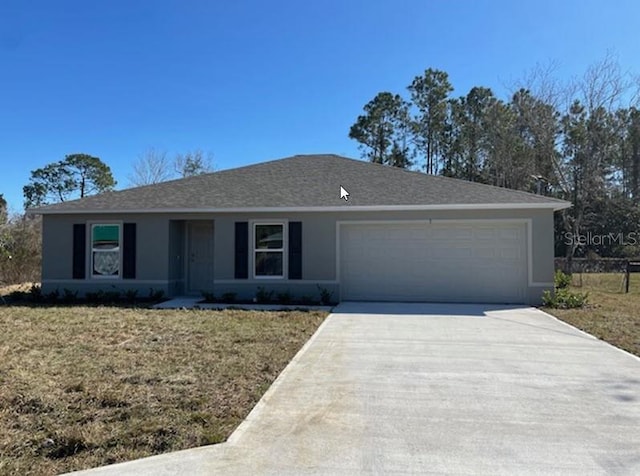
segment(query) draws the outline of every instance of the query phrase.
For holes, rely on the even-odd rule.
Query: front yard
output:
[[[71,306],[12,306],[0,304],[0,474],[47,475],[119,462],[156,454],[224,441],[248,413],[284,367],[316,329],[327,314],[318,312],[278,312],[154,310],[117,307]],[[640,356],[640,275],[632,275],[630,293],[624,294],[621,274],[574,274],[572,291],[589,293],[589,305],[582,309],[546,309],[553,315],[621,348]]]
[[[572,292],[589,292],[589,304],[583,309],[545,309],[551,314],[599,338],[636,355],[640,356],[640,274],[631,274],[629,294],[624,293],[622,274],[606,273],[598,273],[588,274],[574,274],[573,279]]]
[[[224,441],[248,413],[284,367],[318,327],[327,313],[313,312],[175,311],[82,306],[48,307],[9,306],[0,304],[0,474],[52,474],[97,466]]]

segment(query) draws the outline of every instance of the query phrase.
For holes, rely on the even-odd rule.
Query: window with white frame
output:
[[[254,226],[254,273],[255,277],[284,277],[284,251],[285,247],[284,234],[284,223],[256,223]]]
[[[93,277],[120,277],[121,273],[121,229],[120,224],[93,224],[91,227],[91,273]]]

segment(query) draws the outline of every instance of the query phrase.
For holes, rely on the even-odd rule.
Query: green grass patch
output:
[[[573,275],[572,283],[568,289],[577,293],[588,293],[588,304],[582,309],[544,309],[549,313],[595,336],[636,355],[640,356],[640,274],[632,274],[630,281],[630,293],[624,293],[624,275],[620,273],[585,273]]]

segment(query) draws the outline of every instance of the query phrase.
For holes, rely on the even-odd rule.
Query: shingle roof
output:
[[[534,194],[380,165],[333,155],[298,155],[292,157],[151,185],[111,192],[30,210],[35,213],[133,212],[190,211],[219,211],[287,209],[340,209],[348,207],[363,208],[449,208],[481,207],[492,208],[510,207],[562,209],[568,206],[567,202]],[[339,199],[340,185],[350,193],[348,201]]]

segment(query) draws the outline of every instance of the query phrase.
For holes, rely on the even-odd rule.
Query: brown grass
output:
[[[8,296],[10,293],[20,291],[25,292],[29,292],[32,286],[37,285],[39,287],[40,283],[25,282],[27,283],[0,286],[0,296]]]
[[[565,310],[557,309],[547,309],[548,312],[569,323],[595,336],[636,355],[640,356],[640,274],[632,274],[630,281],[630,292],[626,294],[623,287],[623,274],[605,273],[586,273],[582,274],[574,274],[572,291],[589,293],[589,304],[586,308]]]
[[[25,307],[0,305],[0,474],[45,475],[103,465],[161,453],[224,441],[252,408],[279,373],[315,330],[326,314],[317,312],[167,311],[102,307]]]

